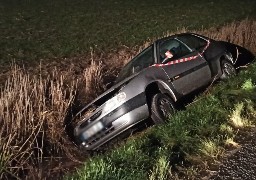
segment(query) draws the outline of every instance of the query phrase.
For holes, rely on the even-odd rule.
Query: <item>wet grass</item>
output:
[[[14,60],[19,63],[31,64],[39,62],[42,59],[46,59],[76,56],[88,53],[91,47],[98,52],[107,52],[118,47],[125,46],[131,47],[140,44],[149,38],[158,37],[168,31],[175,31],[180,28],[196,29],[205,28],[222,25],[231,21],[249,17],[255,18],[255,12],[256,2],[251,0],[240,1],[236,0],[224,1],[217,0],[213,1],[207,1],[199,0],[191,2],[186,0],[176,1],[173,0],[169,1],[164,0],[156,1],[151,0],[147,1],[137,1],[111,0],[107,1],[91,0],[84,1],[80,0],[69,1],[65,0],[45,1],[39,0],[35,1],[31,0],[22,1],[14,0],[0,0],[0,64],[7,64]]]

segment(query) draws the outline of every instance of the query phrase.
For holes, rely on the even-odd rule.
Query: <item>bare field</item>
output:
[[[211,1],[197,0],[192,3],[186,0],[174,1],[176,0],[157,0],[138,1],[110,0],[106,1],[94,0],[57,0],[53,1],[49,0],[26,0],[22,1],[18,0],[0,0],[0,66],[8,65],[13,60],[20,64],[33,65],[38,65],[40,60],[46,64],[50,62],[54,59],[59,63],[66,58],[71,58],[75,56],[82,56],[89,53],[92,47],[97,53],[104,52],[108,52],[122,46],[131,47],[139,45],[146,39],[161,36],[163,32],[169,31],[174,32],[178,29],[185,27],[189,30],[222,26],[235,20],[240,20],[247,17],[251,18],[255,18],[255,9],[256,5],[255,1],[249,0],[231,0],[227,1],[215,0]]]

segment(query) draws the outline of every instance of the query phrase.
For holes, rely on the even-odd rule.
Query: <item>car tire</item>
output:
[[[234,76],[235,74],[236,76],[236,70],[234,66],[230,61],[226,60],[222,60],[221,62],[221,66],[222,74],[220,78],[222,80],[224,80],[229,79],[229,78]]]
[[[166,122],[167,118],[175,112],[175,108],[173,100],[168,96],[164,94],[160,93],[159,93],[155,95],[154,95],[152,99],[151,106],[151,117],[155,124],[161,124],[165,122]]]

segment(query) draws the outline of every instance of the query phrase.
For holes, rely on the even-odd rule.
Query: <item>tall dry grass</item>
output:
[[[142,49],[155,40],[153,39],[148,41],[141,46],[130,48],[124,47],[118,50],[108,54],[97,54],[92,51],[86,59],[91,62],[88,66],[79,67],[79,71],[76,65],[71,65],[69,70],[52,69],[46,72],[44,76],[33,76],[16,66],[12,68],[6,81],[5,86],[1,89],[0,100],[0,178],[15,177],[21,177],[32,172],[38,172],[43,165],[45,158],[50,158],[67,156],[72,160],[77,152],[66,133],[66,121],[68,117],[69,124],[72,117],[72,107],[79,107],[83,104],[87,103],[105,90],[117,75],[119,69],[123,66]],[[223,27],[206,30],[196,31],[194,32],[216,39],[226,41],[245,47],[255,53],[256,51],[256,21],[247,19],[240,22],[234,22]],[[174,33],[185,32],[184,28]],[[172,33],[166,33],[165,36],[171,35]],[[44,176],[44,172],[39,176]]]
[[[96,98],[93,96],[98,95],[105,89],[103,82],[103,65],[101,61],[97,62],[96,62],[92,58],[91,63],[88,68],[87,67],[83,73],[83,80],[85,81],[83,89],[85,90],[85,94],[89,97]]]
[[[254,20],[246,19],[241,21],[235,22],[233,22],[222,27],[216,28],[212,28],[207,30],[197,31],[196,32],[217,40],[226,41],[244,47],[254,53],[256,53],[256,21]]]
[[[0,99],[0,179],[13,177],[17,178],[30,174],[33,178],[46,176],[42,171],[42,167],[49,159],[60,158],[69,158],[70,161],[79,161],[74,156],[78,154],[77,149],[67,135],[67,127],[71,121],[66,118],[72,119],[72,113],[70,109],[83,99],[86,103],[105,89],[103,84],[104,74],[109,70],[104,70],[105,66],[100,62],[95,62],[92,56],[90,65],[79,75],[75,75],[71,70],[67,71],[62,71],[55,68],[47,76],[35,75],[31,75],[23,69],[16,66],[12,67],[7,80],[4,86],[1,90]],[[79,95],[79,100],[76,99]],[[33,173],[36,173],[35,177]]]
[[[71,149],[67,149],[65,144],[69,144],[65,135],[63,125],[63,121],[68,112],[68,109],[72,104],[76,90],[77,82],[73,81],[65,84],[65,75],[58,74],[55,70],[47,79],[42,79],[41,77],[31,76],[15,66],[12,70],[9,78],[8,78],[4,87],[1,91],[0,98],[0,132],[1,142],[0,147],[1,151],[0,156],[1,171],[0,178],[3,178],[6,174],[16,176],[20,176],[31,168],[38,167],[43,162],[43,158],[45,155],[52,156],[57,156],[62,153],[71,154]]]

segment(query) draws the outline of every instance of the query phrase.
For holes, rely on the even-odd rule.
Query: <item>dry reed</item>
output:
[[[246,48],[251,51],[251,52],[256,53],[256,30],[255,32],[256,26],[256,21],[247,19],[237,22],[233,22],[222,27],[218,28],[212,28],[208,30],[197,31],[197,33],[199,33],[209,37],[217,40],[226,41]]]
[[[1,170],[0,178],[2,178],[6,173],[15,176],[28,170],[29,166],[39,167],[37,166],[42,163],[44,154],[50,154],[54,156],[63,153],[69,153],[70,150],[65,148],[65,143],[69,143],[64,135],[63,121],[67,113],[67,111],[73,101],[76,88],[76,81],[71,82],[67,88],[64,83],[65,79],[65,75],[57,75],[56,71],[52,73],[53,79],[44,79],[27,74],[21,69],[15,66],[12,70],[11,75],[7,80],[5,85],[0,94],[0,132],[1,142],[0,146],[1,152],[0,158]]]

